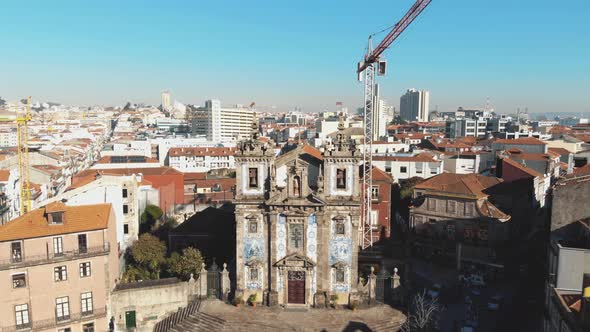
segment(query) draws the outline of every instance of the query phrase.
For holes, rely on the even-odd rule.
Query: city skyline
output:
[[[369,20],[353,1],[319,5],[306,1],[278,6],[269,2],[258,2],[249,6],[228,1],[225,6],[179,2],[173,4],[132,2],[119,6],[113,0],[90,5],[71,2],[52,4],[37,2],[29,9],[16,2],[5,6],[6,19],[0,25],[6,33],[3,44],[16,51],[0,54],[0,71],[4,74],[0,89],[0,96],[10,101],[30,95],[36,100],[86,105],[121,105],[127,101],[159,104],[161,90],[170,89],[173,100],[199,105],[208,99],[219,99],[225,104],[255,102],[259,105],[275,105],[285,112],[299,106],[306,112],[334,109],[336,101],[342,101],[351,111],[362,105],[362,88],[354,73],[356,64],[362,57],[368,35],[392,25],[412,5],[412,0],[394,2],[380,1]],[[498,112],[507,113],[527,107],[531,113],[550,112],[589,112],[590,108],[584,101],[583,87],[589,85],[590,47],[576,37],[590,32],[590,28],[582,22],[590,5],[580,1],[569,2],[568,7],[547,1],[496,1],[492,5],[456,0],[450,3],[434,1],[418,20],[385,55],[389,65],[389,76],[379,78],[383,98],[398,109],[400,97],[409,87],[431,91],[430,108],[445,111],[460,107],[483,107],[488,97]],[[373,38],[375,45],[385,34],[379,34]]]

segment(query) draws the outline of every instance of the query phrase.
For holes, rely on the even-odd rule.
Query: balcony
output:
[[[33,331],[45,330],[78,323],[87,321],[92,319],[96,319],[106,317],[106,307],[102,307],[98,308],[94,308],[93,312],[87,313],[73,313],[68,316],[67,319],[64,317],[41,320],[30,322],[26,324],[18,325],[6,326],[0,327],[0,331],[5,332],[13,332],[18,331],[24,329],[29,329]]]
[[[27,267],[37,265],[55,263],[57,262],[105,255],[110,252],[110,246],[108,242],[100,246],[90,247],[86,247],[79,250],[66,251],[57,254],[51,253],[44,255],[31,256],[27,255],[19,256],[18,259],[12,259],[0,260],[0,270],[4,270],[16,267]]]

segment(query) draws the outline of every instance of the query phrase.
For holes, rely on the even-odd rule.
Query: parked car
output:
[[[470,284],[474,286],[479,286],[484,287],[486,284],[484,279],[482,275],[476,274],[467,274],[469,275],[460,274],[459,276],[459,280],[460,282],[464,282]]]
[[[499,295],[498,295],[490,298],[487,304],[487,309],[493,311],[498,311],[503,301],[503,297]]]

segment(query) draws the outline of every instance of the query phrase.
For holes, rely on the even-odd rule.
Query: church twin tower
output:
[[[308,306],[322,306],[327,303],[332,295],[338,295],[338,302],[344,304],[356,295],[359,234],[361,211],[359,164],[361,153],[341,128],[333,142],[324,146],[321,152],[307,145],[299,145],[289,151],[283,151],[277,156],[273,146],[260,139],[254,127],[253,132],[248,140],[240,142],[235,156],[237,185],[236,198],[236,295],[246,299],[253,294],[267,305]]]

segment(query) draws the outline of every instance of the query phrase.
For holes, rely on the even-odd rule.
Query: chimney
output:
[[[582,297],[581,300],[581,315],[582,325],[584,330],[590,330],[590,273],[585,273],[583,276]]]

